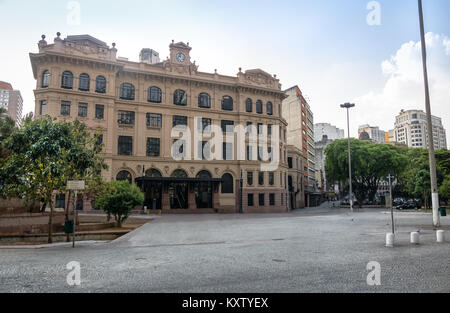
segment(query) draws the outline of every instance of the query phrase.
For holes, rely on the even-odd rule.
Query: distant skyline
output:
[[[68,35],[89,34],[109,44],[116,42],[119,55],[137,61],[141,48],[151,48],[159,52],[163,61],[168,55],[171,40],[189,42],[192,49],[191,55],[202,72],[215,72],[235,76],[240,66],[244,70],[258,68],[278,77],[284,90],[295,85],[300,87],[309,100],[315,123],[330,123],[346,131],[346,113],[338,105],[345,102],[354,102],[357,106],[350,111],[351,135],[356,137],[358,125],[369,124],[386,131],[394,127],[395,116],[403,109],[424,109],[423,80],[421,69],[417,0],[379,0],[381,25],[368,25],[367,16],[375,11],[366,9],[370,1],[363,0],[275,1],[214,1],[208,0],[172,1],[50,1],[0,0],[0,11],[4,12],[0,24],[3,34],[3,47],[0,51],[0,80],[10,82],[14,88],[20,90],[24,99],[24,114],[34,110],[34,81],[28,54],[37,51],[37,43],[43,33],[51,43],[59,30],[64,38]],[[432,114],[441,117],[450,139],[450,114],[448,109],[450,96],[450,24],[450,0],[423,0],[425,24],[427,35],[428,58]],[[81,14],[76,14],[78,4]]]

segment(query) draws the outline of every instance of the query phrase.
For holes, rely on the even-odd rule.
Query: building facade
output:
[[[378,126],[371,126],[367,124],[358,127],[358,136],[362,136],[360,135],[364,132],[366,132],[371,140],[376,143],[385,143],[386,141],[386,132],[382,130],[380,130]]]
[[[303,183],[303,155],[302,150],[297,147],[289,144],[287,148],[288,152],[288,181],[289,203],[289,209],[293,209],[302,208],[305,206],[305,186]]]
[[[21,124],[23,105],[23,100],[20,91],[14,90],[11,84],[6,82],[0,81],[0,107],[4,108],[8,111],[8,115],[16,122],[16,126],[17,125]]]
[[[287,129],[287,143],[297,148],[301,151],[303,159],[303,173],[304,195],[305,196],[304,205],[307,206],[313,205],[316,201],[311,201],[311,196],[316,190],[317,186],[315,176],[315,163],[313,114],[308,103],[304,97],[301,90],[297,85],[285,90],[287,98],[282,103],[282,115],[286,120],[288,124]]]
[[[328,123],[317,123],[315,124],[314,125],[314,138],[315,142],[321,141],[324,135],[326,135],[328,139],[332,140],[343,139],[345,135],[344,134],[344,130],[332,125]]]
[[[403,110],[396,117],[393,141],[415,148],[423,148],[428,149],[429,145],[429,141],[427,129],[427,124],[426,113],[421,110]],[[440,117],[432,116],[433,137],[433,141],[435,149],[447,149],[446,133]]]
[[[43,37],[39,44],[39,53],[29,53],[36,83],[35,96],[35,114],[37,118],[47,115],[66,121],[81,120],[94,132],[100,132],[99,140],[104,144],[103,153],[109,169],[102,173],[105,180],[126,180],[137,183],[145,193],[145,206],[170,213],[227,212],[284,212],[288,209],[286,122],[281,113],[281,103],[285,95],[277,78],[259,69],[238,72],[236,76],[227,76],[216,73],[199,72],[197,63],[191,61],[189,44],[171,42],[170,55],[165,61],[153,64],[141,55],[141,62],[133,62],[123,58],[118,58],[115,43],[110,47],[105,43],[88,35],[70,36],[61,40],[59,32],[53,44],[48,44]],[[225,131],[220,136],[220,143],[213,148],[209,142],[218,129]],[[247,130],[242,140],[237,139],[236,129]],[[267,146],[258,136],[267,135]],[[89,209],[89,201],[85,198],[84,208]],[[213,153],[220,154],[219,158],[210,158]],[[262,165],[277,163],[268,169]],[[252,136],[258,133],[257,140]]]
[[[322,140],[315,142],[316,176],[318,187],[322,192],[331,192],[335,191],[332,184],[329,184],[326,178],[325,165],[326,156],[325,155],[325,149],[329,144],[333,142],[333,140],[328,138],[327,135],[323,135]]]

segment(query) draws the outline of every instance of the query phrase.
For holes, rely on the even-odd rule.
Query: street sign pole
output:
[[[74,216],[73,223],[73,248],[75,248],[75,235],[76,219],[76,210],[77,200],[77,196],[78,192],[76,190],[75,192],[75,198],[73,212]]]

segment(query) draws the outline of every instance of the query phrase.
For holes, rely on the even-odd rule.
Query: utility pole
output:
[[[431,183],[432,201],[433,223],[434,227],[440,227],[439,206],[439,200],[437,184],[436,165],[435,161],[435,157],[432,122],[429,90],[427,68],[426,45],[425,38],[424,25],[422,5],[422,0],[418,0],[420,28],[422,55],[423,71],[425,91],[425,102],[427,121],[427,127],[429,155],[430,175]]]
[[[347,119],[348,139],[348,151],[349,171],[349,203],[351,212],[353,213],[353,209],[352,192],[352,183],[351,164],[351,153],[350,146],[351,148],[350,141],[350,137],[349,118],[349,108],[356,106],[354,105],[356,104],[347,103],[339,105],[343,108],[347,108]]]
[[[392,183],[391,178],[393,178],[390,173],[388,177],[389,183],[390,200],[391,216],[392,234],[394,234],[394,225],[393,208],[392,189]]]

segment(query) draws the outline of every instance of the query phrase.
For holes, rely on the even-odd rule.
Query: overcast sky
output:
[[[77,1],[80,7],[79,24],[72,1],[58,0],[23,1],[19,0],[0,0],[2,48],[0,52],[0,80],[7,81],[20,90],[24,99],[24,114],[34,110],[34,82],[28,53],[38,51],[37,44],[42,34],[47,34],[47,42],[53,42],[56,32],[61,32],[64,39],[67,35],[89,34],[109,44],[116,42],[119,55],[137,61],[141,48],[152,48],[159,52],[162,60],[167,57],[171,40],[189,42],[192,48],[191,55],[202,71],[213,72],[216,68],[220,74],[235,75],[240,67],[247,69],[260,68],[280,78],[284,90],[297,84],[308,97],[314,116],[314,122],[328,122],[341,128],[346,128],[346,114],[338,105],[349,101],[357,103],[351,114],[351,135],[356,137],[358,125],[369,124],[387,131],[393,128],[396,114],[402,109],[424,109],[423,82],[421,67],[417,0],[386,0],[376,1],[380,6],[380,15],[376,15],[376,9],[366,0],[326,0],[268,1],[262,0],[220,1],[211,0],[145,1],[122,0],[114,1]],[[423,0],[429,59],[429,67],[432,113],[442,118],[450,142],[450,116],[449,112],[450,86],[450,0]]]

